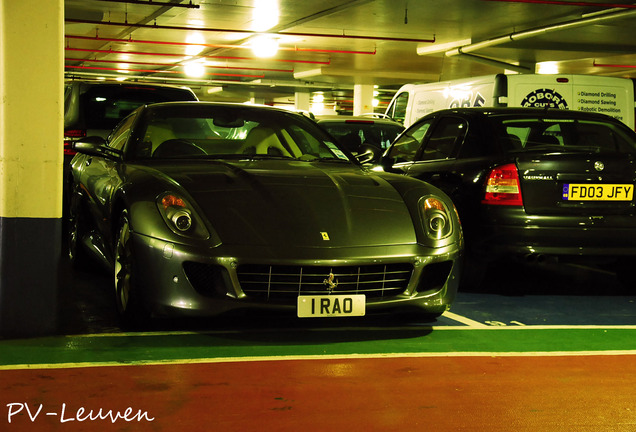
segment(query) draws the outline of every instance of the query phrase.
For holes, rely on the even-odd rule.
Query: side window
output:
[[[130,135],[132,126],[135,116],[131,115],[122,121],[119,126],[115,129],[111,135],[110,135],[108,144],[109,146],[118,150],[122,150],[125,143]]]
[[[467,128],[467,124],[463,119],[455,117],[445,117],[440,120],[432,132],[420,156],[420,160],[429,160],[446,159],[451,157],[457,145],[461,143],[466,133]]]
[[[387,111],[387,114],[393,119],[401,123],[404,123],[409,96],[409,92],[403,92],[397,96]]]
[[[410,128],[408,132],[404,134],[394,143],[389,152],[389,158],[393,159],[393,163],[408,162],[415,160],[416,155],[425,136],[433,121],[432,119],[420,123],[416,126]]]

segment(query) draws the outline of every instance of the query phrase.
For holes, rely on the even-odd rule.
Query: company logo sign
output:
[[[530,93],[522,100],[521,105],[523,107],[548,108],[568,109],[568,105],[564,97],[554,90],[550,89],[537,89]]]
[[[461,93],[463,92],[455,92],[457,93],[452,95],[454,96],[449,105],[449,108],[481,107],[485,105],[486,100],[478,91],[474,96],[472,92]]]

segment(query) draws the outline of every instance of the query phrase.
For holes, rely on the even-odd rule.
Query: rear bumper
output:
[[[615,257],[636,256],[636,221],[634,216],[578,216],[574,217],[536,216],[529,216],[521,209],[488,209],[480,224],[476,225],[470,233],[466,231],[466,245],[473,253],[477,252],[482,256],[492,259],[513,255],[527,255],[531,254],[561,256],[592,256]]]

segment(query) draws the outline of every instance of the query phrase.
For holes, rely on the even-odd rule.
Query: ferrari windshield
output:
[[[134,159],[225,158],[289,158],[305,160],[333,160],[349,161],[349,157],[325,134],[310,120],[295,113],[262,107],[197,103],[189,104],[164,104],[148,107],[135,127],[132,144],[127,150],[127,154]]]

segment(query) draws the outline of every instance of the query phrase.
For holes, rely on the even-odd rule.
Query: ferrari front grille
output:
[[[238,269],[238,277],[243,292],[249,297],[261,300],[270,300],[274,301],[295,299],[299,295],[350,294],[364,294],[369,298],[379,298],[397,295],[405,291],[413,270],[412,264],[392,264],[332,267],[322,266],[281,266],[259,265],[241,265]]]

